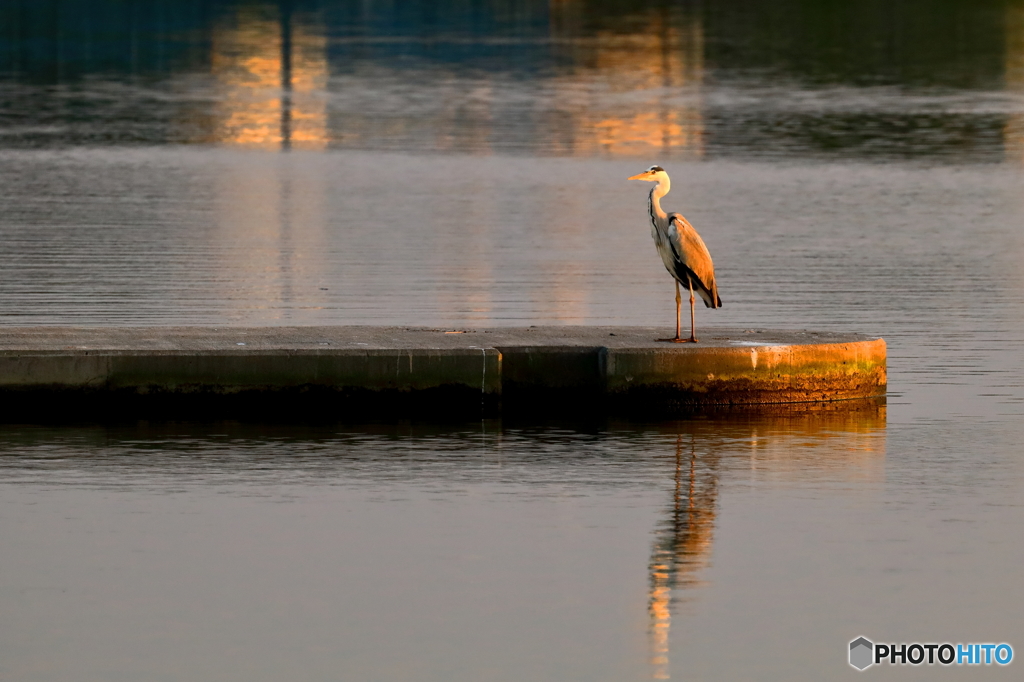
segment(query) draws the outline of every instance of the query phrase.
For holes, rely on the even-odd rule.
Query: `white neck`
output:
[[[650,201],[652,210],[658,217],[663,219],[667,218],[667,213],[663,211],[660,205],[660,199],[669,193],[670,189],[670,181],[667,174],[662,173],[659,178],[658,184],[653,188],[650,194]]]

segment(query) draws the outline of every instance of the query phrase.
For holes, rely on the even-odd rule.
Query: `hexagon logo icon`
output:
[[[862,671],[873,664],[873,643],[864,637],[859,637],[849,643],[849,661],[850,665],[857,669]]]

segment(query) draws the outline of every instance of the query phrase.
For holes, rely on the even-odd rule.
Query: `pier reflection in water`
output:
[[[885,408],[870,403],[858,410],[783,416],[721,416],[652,425],[628,424],[520,426],[495,422],[456,428],[424,425],[308,426],[162,424],[52,429],[11,425],[0,428],[0,535],[6,539],[5,581],[19,589],[0,591],[0,607],[18,629],[0,629],[12,680],[43,669],[49,679],[130,679],[148,670],[174,670],[183,678],[271,680],[288,671],[328,671],[359,679],[463,679],[667,679],[699,665],[688,641],[700,626],[699,604],[721,608],[722,577],[741,567],[712,562],[714,541],[735,542],[746,530],[719,521],[732,492],[758,482],[769,495],[780,486],[799,485],[812,497],[831,495],[830,486],[882,476],[885,444]],[[728,619],[747,619],[750,614],[729,612]],[[58,641],[62,657],[49,655]]]

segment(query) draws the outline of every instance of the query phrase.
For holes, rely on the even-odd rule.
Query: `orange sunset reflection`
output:
[[[696,158],[703,155],[704,127],[700,89],[704,74],[703,28],[699,20],[676,18],[665,12],[653,12],[642,30],[631,33],[599,32],[583,37],[574,0],[553,4],[552,30],[555,41],[571,52],[575,66],[572,73],[554,79],[555,111],[572,119],[574,132],[570,138],[553,140],[554,149],[560,153],[583,155],[598,154],[644,156],[659,153]]]
[[[325,38],[305,24],[288,16],[277,16],[258,6],[242,6],[230,20],[215,27],[212,36],[211,70],[218,84],[219,98],[215,115],[214,140],[225,145],[267,149],[289,148],[323,149],[328,143],[326,88],[328,72]]]

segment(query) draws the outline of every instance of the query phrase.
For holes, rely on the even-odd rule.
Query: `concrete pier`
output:
[[[712,405],[748,405],[843,400],[884,396],[886,387],[886,348],[884,340],[849,334],[751,329],[704,329],[697,344],[675,344],[656,341],[672,334],[668,329],[627,327],[550,327],[463,329],[408,327],[160,327],[110,328],[0,327],[0,395],[6,403],[37,411],[57,402],[82,408],[118,402],[131,408],[202,403],[205,409],[235,401],[249,405],[310,406],[329,411],[379,411],[468,408],[489,411],[588,405],[663,413]]]

